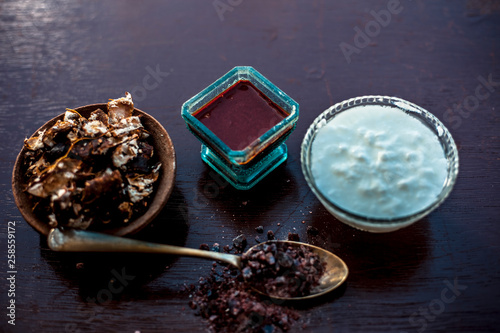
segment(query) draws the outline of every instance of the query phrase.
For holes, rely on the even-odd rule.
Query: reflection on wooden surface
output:
[[[13,201],[10,185],[13,162],[27,136],[66,108],[101,102],[129,91],[136,93],[136,107],[154,116],[169,132],[177,153],[176,187],[166,208],[151,225],[134,238],[198,248],[201,243],[227,245],[242,232],[253,246],[259,225],[284,240],[289,232],[297,232],[301,239],[334,252],[348,264],[350,273],[347,283],[333,295],[317,303],[298,306],[303,322],[290,330],[312,332],[340,332],[495,331],[500,323],[498,306],[499,248],[499,137],[500,72],[499,61],[500,12],[496,1],[399,1],[402,10],[383,27],[372,14],[390,8],[392,1],[315,1],[287,0],[219,1],[232,6],[220,16],[212,1],[156,0],[140,3],[133,1],[0,1],[0,137],[0,202],[3,221],[0,225],[0,251],[6,252],[7,221],[16,221],[16,326],[9,325],[5,317],[0,323],[0,332],[127,332],[203,331],[207,324],[189,309],[187,295],[181,290],[209,273],[211,264],[199,259],[136,255],[81,255],[50,252],[44,239],[23,221]],[[309,190],[300,169],[300,144],[310,123],[330,105],[349,98],[373,94],[396,96],[418,104],[437,116],[450,130],[459,148],[460,172],[456,186],[447,201],[425,219],[405,229],[387,234],[370,234],[353,229],[332,218]],[[288,141],[289,159],[249,192],[235,191],[200,161],[200,144],[188,131],[180,115],[181,104],[236,65],[251,65],[300,104],[300,120]],[[350,55],[349,64],[340,43],[356,46],[357,26],[361,31],[374,26],[369,43]],[[488,97],[473,101],[480,77],[489,82]],[[7,305],[8,280],[0,283],[0,304]],[[308,225],[319,229],[318,236],[306,233]],[[7,260],[0,260],[0,271],[7,272]]]

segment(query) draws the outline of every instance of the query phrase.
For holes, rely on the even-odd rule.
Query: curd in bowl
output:
[[[456,179],[458,171],[458,152],[450,134],[437,118],[418,106],[397,98],[377,96],[367,96],[349,100],[335,105],[319,116],[309,129],[303,142],[301,159],[304,174],[310,187],[327,209],[340,220],[359,229],[375,232],[393,231],[411,224],[424,216],[437,207],[448,195]]]

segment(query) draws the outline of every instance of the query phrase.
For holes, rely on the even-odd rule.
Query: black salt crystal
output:
[[[312,226],[308,226],[307,229],[307,233],[313,236],[315,236],[319,234],[319,230],[316,228]]]
[[[289,232],[288,235],[288,240],[291,241],[298,241],[296,242],[300,241],[300,238],[298,234],[297,233],[293,233]]]
[[[233,239],[233,244],[235,248],[241,251],[243,251],[247,245],[247,241],[245,236],[242,234],[240,234],[240,235]]]

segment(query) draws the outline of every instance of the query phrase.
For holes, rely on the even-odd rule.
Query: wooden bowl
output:
[[[101,231],[104,233],[121,236],[138,232],[152,221],[160,212],[168,200],[173,188],[175,179],[176,164],[175,151],[171,140],[168,134],[161,124],[151,116],[135,107],[133,114],[135,116],[139,116],[144,127],[151,135],[151,141],[159,160],[162,164],[153,197],[146,212],[141,216],[131,221],[124,226],[112,229],[105,229]],[[33,211],[33,203],[26,191],[27,183],[23,168],[24,160],[27,150],[24,145],[16,160],[13,171],[12,180],[12,185],[13,193],[16,204],[25,220],[37,231],[43,235],[47,236],[51,228],[48,224],[40,219]],[[107,104],[91,104],[74,109],[83,116],[88,118],[91,112],[99,108],[102,110],[107,110]],[[45,129],[54,125],[56,121],[64,118],[64,113],[47,122],[34,133],[35,134]]]

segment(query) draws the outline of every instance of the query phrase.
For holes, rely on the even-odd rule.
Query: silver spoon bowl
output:
[[[118,252],[141,253],[157,253],[202,258],[221,261],[229,264],[241,270],[242,268],[242,261],[241,256],[230,254],[181,247],[169,245],[148,242],[87,231],[70,229],[66,230],[52,229],[48,236],[48,247],[54,251],[63,252]],[[300,297],[279,297],[268,295],[264,292],[253,287],[253,289],[258,292],[276,299],[291,300],[310,299],[327,293],[335,289],[345,281],[348,275],[348,269],[344,261],[332,253],[321,248],[304,243],[288,241],[268,241],[273,243],[283,242],[295,247],[304,246],[314,253],[318,255],[321,262],[325,263],[325,271],[319,281],[319,285],[314,288],[309,295]],[[263,242],[254,246],[262,246]],[[252,251],[253,247],[246,252]]]

